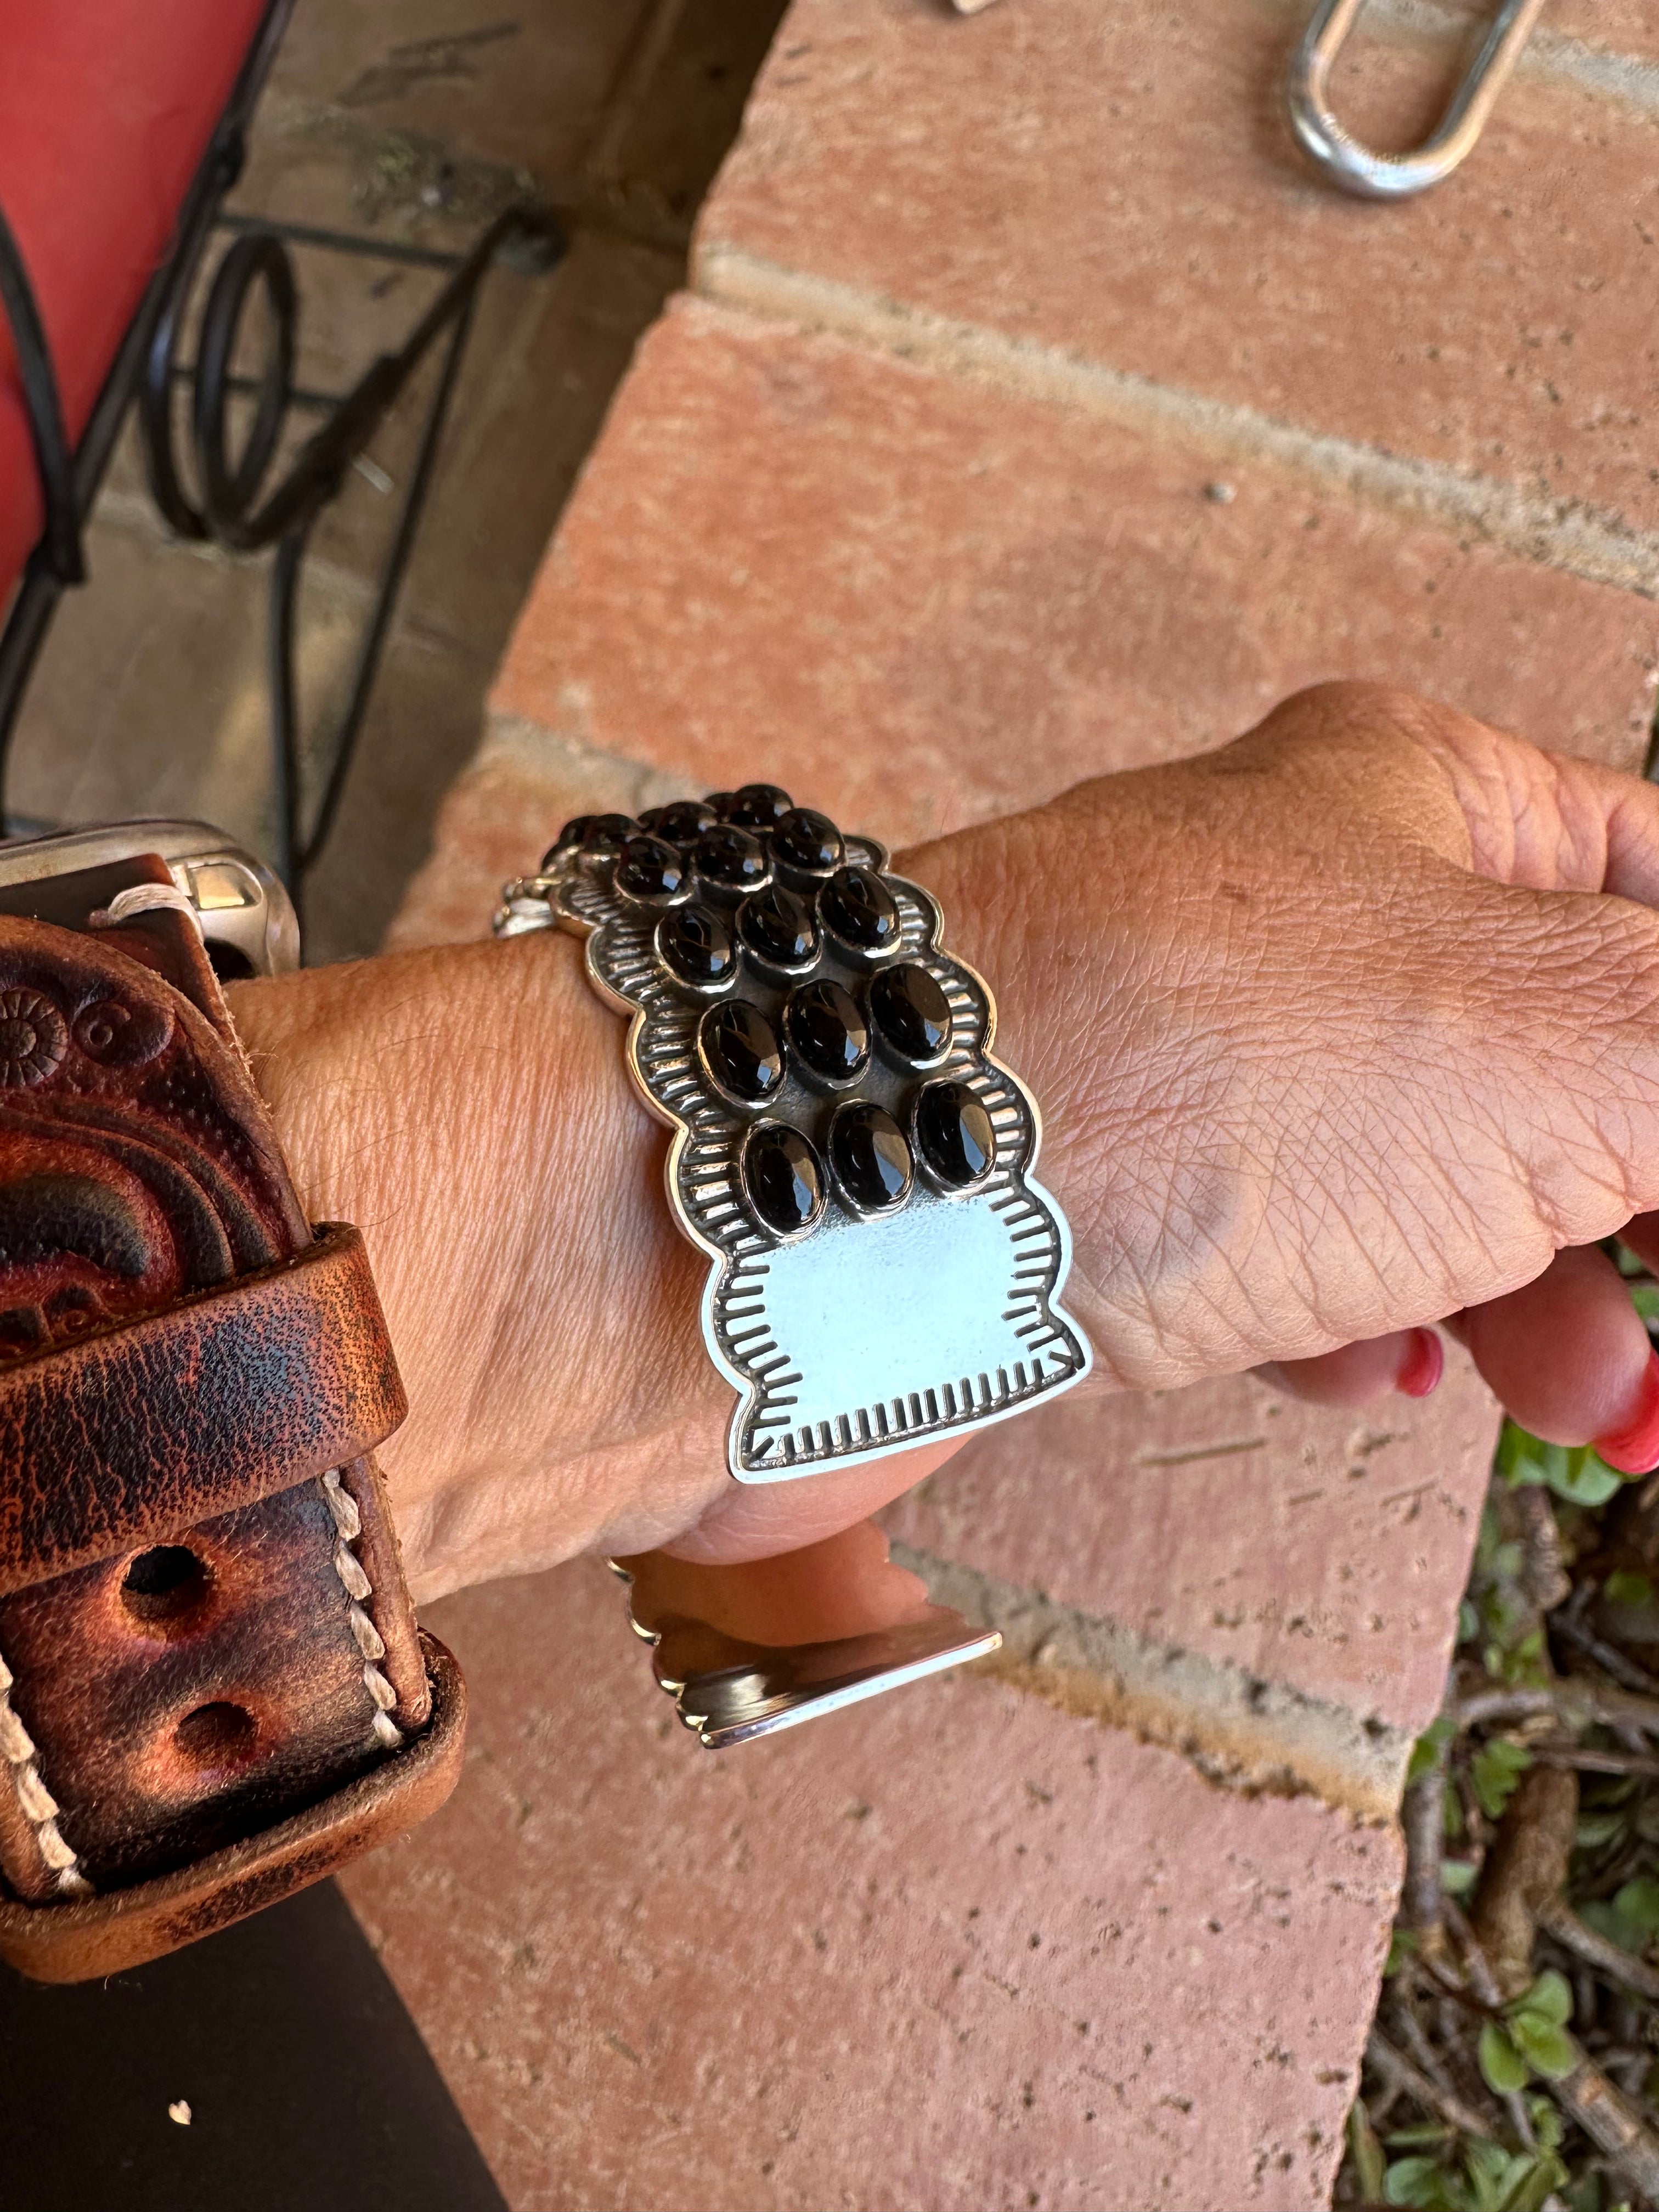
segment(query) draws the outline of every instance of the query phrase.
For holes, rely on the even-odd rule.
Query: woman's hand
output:
[[[1367,685],[1329,685],[1292,698],[1246,739],[1193,763],[1090,782],[1037,812],[943,842],[915,863],[961,918],[951,941],[996,977],[1005,1010],[999,1045],[1043,1099],[1051,1138],[1042,1168],[1072,1214],[1079,1261],[1068,1298],[1091,1333],[1100,1366],[1122,1386],[1158,1389],[1268,1361],[1302,1395],[1344,1403],[1434,1380],[1439,1366],[1421,1326],[1447,1318],[1517,1419],[1559,1442],[1617,1438],[1659,1460],[1647,1337],[1610,1261],[1583,1247],[1620,1230],[1643,1256],[1659,1249],[1659,791],[1627,775],[1542,753],[1444,708]],[[969,890],[979,871],[1002,887],[987,902]]]
[[[1025,815],[961,833],[899,861],[942,899],[948,945],[988,975],[1000,1006],[997,1049],[1043,1103],[1042,1176],[1072,1219],[1076,1259],[1066,1299],[1094,1340],[1097,1388],[1164,1388],[1272,1361],[1291,1389],[1342,1401],[1433,1379],[1426,1325],[1450,1318],[1517,1418],[1544,1436],[1659,1460],[1659,1395],[1644,1332],[1611,1266],[1586,1246],[1617,1230],[1658,1253],[1659,1045],[1659,789],[1540,752],[1445,709],[1367,686],[1304,693],[1235,745],[1192,763],[1097,780]],[[416,1595],[564,1557],[586,1546],[730,1559],[792,1549],[852,1523],[948,1456],[948,1445],[767,1489],[732,1485],[723,1467],[730,1394],[704,1356],[697,1318],[705,1261],[673,1231],[660,1186],[664,1140],[624,1082],[616,1022],[589,994],[572,939],[545,936],[399,957],[238,988],[234,1008],[314,1218],[355,1218],[366,1232],[412,1401],[410,1422],[383,1453]]]

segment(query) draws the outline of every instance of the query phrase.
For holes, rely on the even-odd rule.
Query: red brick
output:
[[[900,841],[1040,799],[1085,775],[1190,753],[1237,733],[1295,686],[1340,673],[1407,682],[1542,740],[1626,763],[1638,757],[1650,714],[1657,616],[1652,604],[1377,511],[1267,463],[1229,468],[1230,505],[1206,499],[1213,465],[1182,445],[695,302],[681,302],[648,337],[528,600],[493,697],[495,707],[578,745],[645,761],[709,786],[772,774],[855,825]]]
[[[1554,68],[1528,68],[1510,84],[1477,152],[1457,177],[1418,200],[1389,208],[1355,201],[1316,179],[1292,148],[1283,118],[1280,83],[1306,6],[1168,7],[1152,0],[1052,0],[996,7],[969,25],[915,0],[796,0],[701,229],[702,288],[721,289],[720,252],[731,248],[841,284],[1384,451],[1507,482],[1546,502],[1580,503],[1650,533],[1659,523],[1652,430],[1659,349],[1650,304],[1659,287],[1659,103],[1651,66],[1624,72],[1634,99],[1604,97]],[[1417,129],[1444,78],[1375,8],[1344,94],[1348,119],[1383,140]],[[1612,29],[1650,57],[1659,46],[1652,8],[1638,8]],[[1633,556],[1650,581],[1658,566],[1651,538]]]
[[[345,1886],[517,2212],[1102,2212],[1102,2207],[1316,2207],[1327,2202],[1399,1876],[1395,1839],[1306,1800],[1251,1799],[1207,1784],[1183,1761],[985,1680],[945,1679],[738,1753],[706,1754],[672,1721],[603,1571],[589,1563],[444,1601],[431,1616],[469,1670],[475,1713],[467,1770],[456,1799],[412,1838],[355,1867]]]
[[[988,1433],[883,1517],[892,1536],[1119,1625],[1152,1642],[1195,1652],[1416,1734],[1437,1709],[1498,1423],[1494,1402],[1455,1347],[1441,1389],[1425,1401],[1394,1397],[1361,1413],[1298,1405],[1243,1376],[1174,1393],[1069,1401]]]

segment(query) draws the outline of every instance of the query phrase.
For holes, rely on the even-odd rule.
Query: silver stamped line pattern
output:
[[[879,871],[900,911],[901,940],[894,957],[923,966],[943,989],[953,1018],[950,1058],[928,1074],[967,1085],[984,1106],[995,1135],[994,1166],[970,1192],[943,1194],[918,1176],[908,1201],[889,1215],[859,1216],[832,1192],[817,1227],[798,1239],[776,1237],[746,1206],[738,1176],[738,1152],[751,1121],[709,1084],[695,1045],[702,1003],[675,986],[653,949],[654,919],[631,910],[611,886],[609,867],[567,851],[548,875],[507,886],[496,930],[506,935],[557,924],[586,938],[588,973],[600,993],[630,1017],[626,1051],[631,1074],[648,1105],[673,1131],[668,1191],[680,1226],[714,1261],[702,1310],[708,1352],[739,1395],[727,1446],[730,1471],[741,1481],[771,1482],[872,1458],[945,1433],[974,1429],[1025,1410],[1080,1380],[1091,1365],[1088,1342],[1059,1303],[1071,1255],[1064,1217],[1032,1174],[1039,1142],[1037,1110],[1021,1083],[992,1057],[995,1006],[983,981],[942,951],[939,908],[927,891],[885,872],[887,854],[872,840],[847,839],[847,860]],[[822,1116],[825,1103],[792,1067],[768,1113],[800,1127]],[[874,1063],[859,1092],[896,1113],[915,1079]],[[813,973],[857,989],[869,972],[842,959],[827,933]],[[743,994],[772,1018],[790,988],[745,973]]]

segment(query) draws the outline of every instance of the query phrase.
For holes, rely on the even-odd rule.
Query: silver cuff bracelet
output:
[[[730,1474],[747,1484],[783,1481],[981,1427],[1048,1401],[1088,1373],[1089,1346],[1059,1301],[1069,1262],[1069,1233],[1057,1205],[1034,1178],[1041,1121],[1030,1092],[993,1057],[995,1007],[984,981],[943,950],[940,908],[927,890],[890,872],[884,846],[850,836],[768,784],[645,812],[582,817],[566,824],[536,876],[507,885],[494,927],[503,937],[557,926],[586,938],[587,975],[602,996],[628,1016],[626,1064],[647,1107],[672,1130],[666,1185],[676,1222],[711,1261],[701,1316],[708,1354],[738,1394],[727,1442]],[[778,1683],[755,1694],[781,1717],[732,1712],[731,1668],[754,1673],[753,1646],[736,1646],[715,1692],[707,1663],[690,1681],[659,1672],[691,1723],[711,1704],[727,1717],[714,1741],[735,1741],[837,1704],[890,1686],[867,1651],[837,1668],[827,1645],[775,1653]],[[915,1637],[889,1671],[901,1680],[987,1650],[987,1637],[934,1607],[963,1650],[921,1652]],[[689,1639],[657,1621],[638,1624],[661,1653]]]

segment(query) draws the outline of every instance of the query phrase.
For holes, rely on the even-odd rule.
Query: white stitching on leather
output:
[[[67,1897],[91,1895],[93,1887],[80,1869],[77,1855],[64,1839],[57,1824],[59,1808],[40,1773],[35,1745],[21,1719],[10,1705],[9,1695],[14,1678],[3,1658],[0,1656],[0,1756],[6,1763],[20,1809],[33,1831],[44,1865],[55,1876],[58,1891]]]
[[[145,883],[131,885],[116,894],[106,907],[94,910],[87,918],[91,928],[114,928],[148,912],[170,910],[180,912],[193,927],[199,939],[204,937],[201,917],[191,898],[173,884]]]
[[[374,1593],[369,1579],[351,1547],[361,1534],[361,1517],[356,1500],[342,1485],[339,1469],[331,1469],[321,1477],[319,1485],[337,1531],[333,1556],[334,1568],[349,1600],[349,1621],[355,1641],[364,1656],[363,1681],[374,1706],[373,1726],[377,1740],[387,1749],[397,1749],[404,1741],[403,1734],[390,1717],[398,1702],[397,1692],[377,1662],[385,1656],[386,1646],[364,1607]]]

